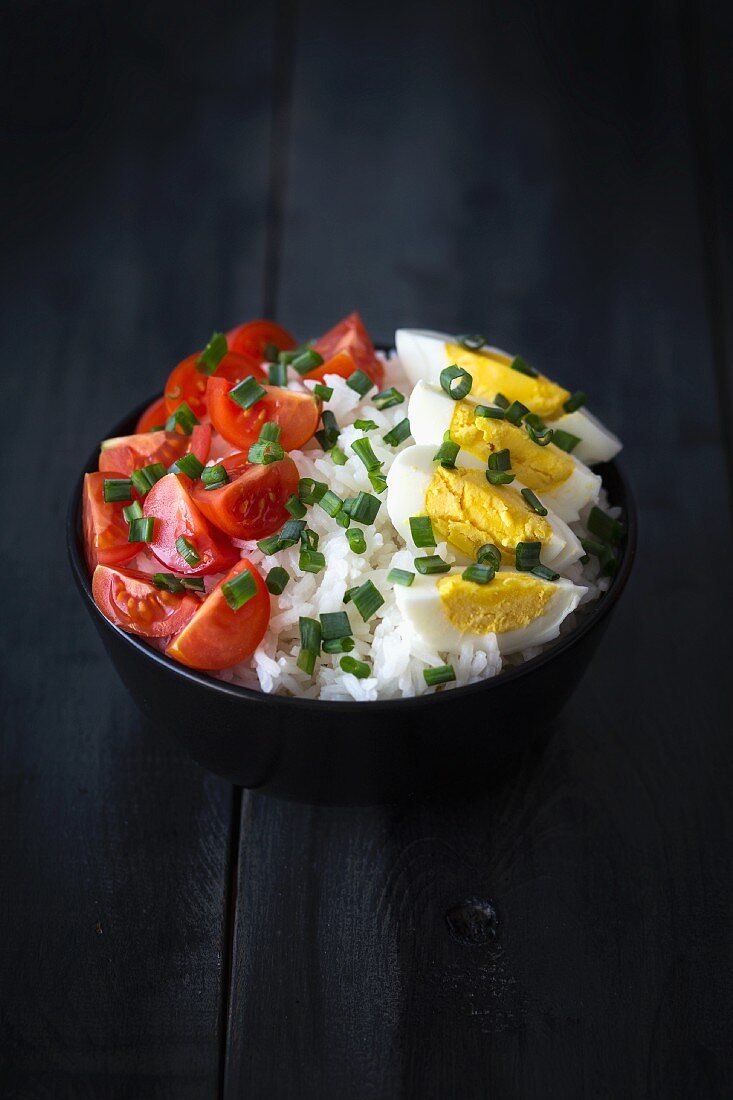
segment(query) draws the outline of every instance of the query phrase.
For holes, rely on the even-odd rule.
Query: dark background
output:
[[[0,748],[0,1092],[4,1098],[69,1097],[466,1097],[723,1097],[731,1094],[733,774],[730,745],[730,385],[732,23],[728,6],[697,2],[373,4],[55,3],[5,3],[2,22],[2,321],[4,513],[0,524],[3,570],[3,739]],[[488,778],[483,797],[344,811],[285,804],[237,790],[203,772],[144,724],[116,678],[70,581],[62,533],[66,501],[81,463],[112,421],[162,385],[170,368],[218,328],[270,314],[305,339],[356,307],[376,337],[389,340],[396,323],[485,332],[572,387],[589,390],[593,409],[625,439],[622,461],[641,506],[642,542],[634,577],[591,669],[546,746]],[[459,914],[473,902],[485,936],[461,937]]]

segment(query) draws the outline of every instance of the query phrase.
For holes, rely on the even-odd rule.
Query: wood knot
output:
[[[469,899],[446,912],[445,918],[449,931],[453,938],[463,945],[476,946],[486,945],[495,939],[498,928],[498,918],[495,908],[488,902],[477,899]]]

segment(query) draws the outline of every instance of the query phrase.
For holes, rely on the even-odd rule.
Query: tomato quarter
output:
[[[358,313],[354,311],[316,341],[312,347],[326,360],[332,359],[339,353],[345,351],[351,355],[357,367],[369,375],[381,390],[384,374],[383,365],[376,355],[373,343]],[[312,371],[307,377],[316,377]]]
[[[200,601],[189,593],[179,594],[156,588],[148,575],[136,570],[124,570],[99,564],[95,569],[92,581],[92,593],[97,607],[110,622],[128,632],[146,637],[166,637],[180,632],[193,617],[199,606]]]
[[[285,501],[298,490],[299,472],[294,462],[287,456],[282,460],[266,465],[249,463],[246,452],[226,457],[222,462],[230,479],[229,483],[219,488],[209,490],[200,482],[196,482],[191,492],[192,498],[208,520],[231,537],[243,540],[263,538],[279,529],[291,517],[285,508]]]
[[[95,569],[98,564],[111,565],[121,564],[134,556],[140,550],[140,544],[128,542],[129,528],[123,514],[124,502],[104,502],[103,485],[105,478],[123,478],[124,474],[110,471],[103,473],[87,473],[84,478],[82,514],[85,539],[85,552],[90,571]]]
[[[251,355],[260,362],[265,359],[265,350],[268,345],[273,345],[280,351],[291,350],[297,346],[296,341],[291,334],[281,327],[273,322],[265,320],[256,320],[238,326],[227,333],[227,340],[230,350]]]
[[[227,441],[243,450],[258,440],[262,425],[269,421],[275,422],[281,429],[280,442],[285,450],[299,449],[312,437],[317,428],[320,416],[320,402],[312,396],[295,392],[279,387],[263,387],[267,393],[249,409],[242,409],[228,396],[232,385],[225,380],[215,377],[210,378],[207,394],[209,413],[213,426]]]
[[[163,427],[169,415],[166,406],[164,397],[162,396],[149,405],[142,414],[136,425],[135,433],[145,433]]]
[[[153,535],[148,547],[158,560],[177,573],[194,576],[220,572],[230,568],[239,557],[239,552],[224,535],[212,528],[194,503],[182,480],[174,474],[169,474],[156,482],[144,499],[143,514],[154,518]],[[176,546],[176,540],[181,537],[187,539],[200,561],[193,563],[186,561]]]
[[[164,397],[168,416],[185,400],[198,418],[206,413],[206,388],[210,376],[199,371],[196,367],[200,352],[188,357],[176,366],[169,377],[165,390]],[[259,379],[264,379],[266,375],[261,366],[260,357],[234,352],[230,350],[220,362],[213,377],[221,377],[233,383],[241,380],[249,375],[253,375]]]

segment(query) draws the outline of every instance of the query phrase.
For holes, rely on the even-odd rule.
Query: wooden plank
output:
[[[27,87],[17,138],[25,157],[5,161],[16,202],[5,227],[13,250],[2,292],[9,322],[3,334],[5,468],[19,471],[19,491],[2,524],[3,561],[12,578],[3,596],[2,795],[0,799],[0,988],[2,992],[0,1075],[2,1096],[212,1097],[218,1094],[226,981],[226,910],[230,855],[240,804],[227,783],[205,773],[143,723],[111,667],[71,581],[62,538],[66,503],[81,464],[112,422],[162,384],[175,362],[219,329],[262,309],[270,102],[271,15],[230,6],[191,12],[186,35],[172,34],[172,11],[159,22],[138,3],[88,22],[65,10],[64,50],[58,51],[59,17],[24,26],[15,87]]]
[[[641,504],[642,544],[634,578],[595,661],[545,749],[488,778],[485,797],[351,811],[302,807],[244,796],[226,1095],[408,1096],[521,1097],[722,1095],[730,1088],[730,933],[731,783],[723,642],[729,597],[710,562],[698,568],[679,547],[730,545],[720,418],[707,320],[686,84],[683,10],[675,4],[586,9],[582,5],[452,5],[422,4],[419,20],[403,9],[355,5],[346,20],[333,4],[304,4],[300,15],[280,319],[305,336],[359,307],[378,337],[400,322],[488,333],[592,397],[592,405],[626,440],[625,464]]]

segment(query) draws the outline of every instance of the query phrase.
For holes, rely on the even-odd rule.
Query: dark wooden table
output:
[[[170,5],[135,1],[122,5],[16,5],[5,16],[3,185],[9,201],[3,224],[3,660],[0,828],[0,1094],[5,1098],[424,1098],[722,1097],[731,1095],[733,776],[731,745],[730,339],[733,280],[731,14],[709,3],[393,4]],[[641,513],[642,539],[635,576],[593,666],[545,747],[489,778],[482,798],[362,809],[325,809],[266,800],[206,774],[144,724],[115,676],[71,583],[62,536],[65,506],[77,467],[111,422],[161,384],[169,367],[221,326],[269,313],[305,338],[356,307],[383,340],[398,323],[483,331],[592,397],[593,408],[621,434]],[[485,923],[467,927],[466,906]]]

